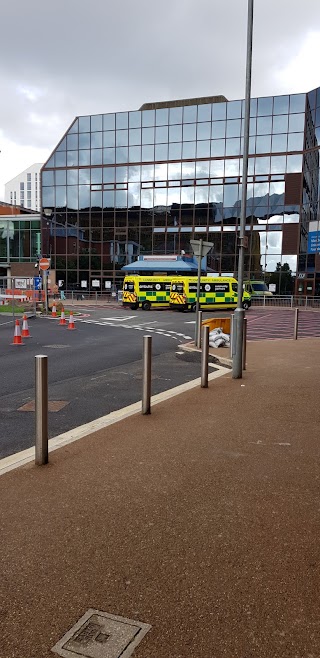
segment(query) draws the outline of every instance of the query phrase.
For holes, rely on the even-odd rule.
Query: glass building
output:
[[[59,143],[42,169],[42,208],[50,222],[42,244],[50,244],[50,252],[57,279],[63,280],[67,288],[78,284],[90,290],[93,284],[103,290],[112,282],[119,285],[123,275],[121,268],[141,255],[190,253],[190,239],[204,239],[213,242],[214,247],[208,258],[208,267],[220,274],[237,272],[237,242],[241,201],[244,100],[229,101],[219,96],[148,104],[135,111],[77,117]],[[320,119],[320,89],[308,93],[251,99],[249,170],[246,216],[246,232],[248,243],[245,259],[245,278],[276,282],[278,293],[320,294],[319,161]]]

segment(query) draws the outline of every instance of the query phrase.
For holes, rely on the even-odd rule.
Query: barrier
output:
[[[69,330],[75,330],[75,325],[74,321],[73,312],[70,312],[69,318],[68,329]]]
[[[29,330],[27,318],[27,317],[24,313],[23,317],[22,334],[21,334],[23,338],[30,338],[31,336]]]
[[[64,307],[62,307],[61,312],[60,320],[58,324],[63,326],[67,324],[65,317]]]

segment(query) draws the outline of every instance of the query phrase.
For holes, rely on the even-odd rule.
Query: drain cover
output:
[[[146,633],[150,630],[151,626],[144,623],[115,616],[93,609],[89,609],[65,636],[52,648],[52,652],[57,654],[63,658],[75,658],[75,656],[82,656],[86,658],[129,658]]]

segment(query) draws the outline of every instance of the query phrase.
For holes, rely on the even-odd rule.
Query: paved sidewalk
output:
[[[320,378],[320,341],[316,340],[274,341],[248,344],[248,368],[242,381],[232,381],[230,373],[211,383],[208,390],[194,389],[155,407],[151,417],[134,416],[53,453],[49,466],[37,468],[30,464],[0,477],[0,600],[0,658],[50,658],[52,647],[90,607],[147,623],[152,627],[135,651],[134,658],[320,658],[319,485],[320,481],[319,402]]]

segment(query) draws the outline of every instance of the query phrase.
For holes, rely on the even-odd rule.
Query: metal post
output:
[[[231,358],[233,358],[234,354],[235,335],[234,330],[234,312],[231,316],[230,331],[230,336]]]
[[[200,349],[201,347],[201,338],[202,320],[202,312],[200,309],[198,312],[196,321],[197,325],[197,340],[196,347]]]
[[[293,308],[293,297],[291,294],[291,308]]]
[[[198,319],[200,304],[200,300],[199,302],[200,297],[201,275],[201,268],[202,254],[203,240],[201,239],[199,240],[200,246],[200,252],[198,258],[197,290],[196,305],[196,312],[195,335],[195,343],[196,347],[200,347],[201,341],[201,333],[199,337],[199,317]]]
[[[151,369],[152,347],[152,336],[143,336],[143,376],[142,399],[142,414],[146,415],[151,413]]]
[[[201,388],[208,388],[208,366],[209,344],[209,326],[204,326],[202,329],[202,341],[201,364]]]
[[[14,295],[15,283],[15,279],[11,277],[12,296],[12,308],[13,320],[13,324],[15,324],[15,300]]]
[[[96,290],[95,292],[96,306],[98,302],[98,294]]]
[[[35,429],[36,433],[35,438],[35,461],[36,465],[48,464],[48,357],[44,355],[37,355],[35,358]]]
[[[293,335],[294,340],[297,340],[298,336],[298,330],[299,312],[299,307],[295,308],[294,326],[294,337]]]
[[[242,377],[242,355],[243,333],[243,323],[245,315],[242,304],[244,273],[244,245],[246,218],[247,177],[248,171],[249,132],[250,118],[251,82],[252,60],[253,11],[254,0],[248,0],[247,44],[246,65],[245,113],[244,118],[243,162],[242,185],[242,195],[240,221],[239,252],[238,265],[238,300],[237,307],[234,314],[235,336],[235,352],[232,367],[232,377],[237,379]]]
[[[44,270],[43,273],[44,292],[45,294],[45,310],[46,316],[48,313],[48,284],[47,286],[48,280],[48,275],[47,270]]]
[[[247,341],[247,318],[244,318],[243,335],[243,361],[242,366],[243,370],[246,370],[246,361]]]

